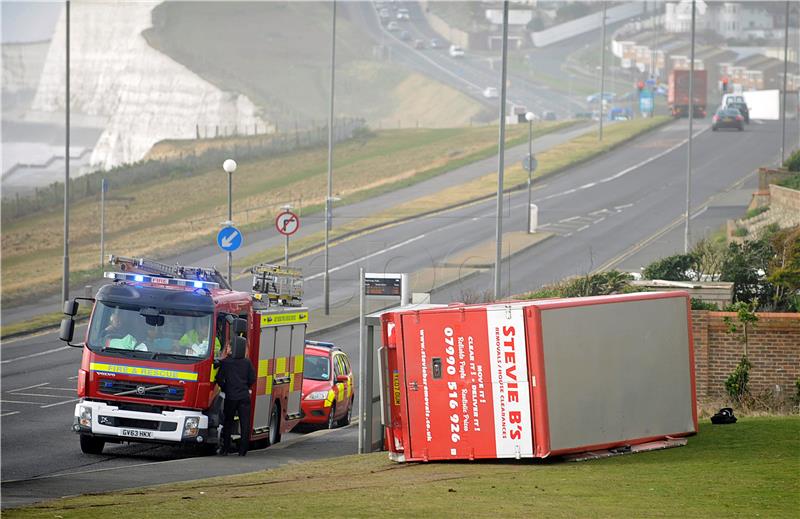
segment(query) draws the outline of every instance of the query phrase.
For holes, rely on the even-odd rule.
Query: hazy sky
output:
[[[0,5],[0,17],[2,21],[1,29],[2,43],[15,42],[27,42],[49,40],[53,34],[54,28],[65,2],[55,1],[11,1],[1,0]]]

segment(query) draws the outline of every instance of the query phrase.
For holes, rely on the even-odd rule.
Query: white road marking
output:
[[[329,273],[337,271],[367,260],[393,250],[397,249],[406,245],[427,237],[427,234],[422,234],[416,237],[396,244],[387,248],[378,251],[333,268],[329,269]],[[321,277],[325,274],[322,272],[305,278],[306,282],[307,281]]]
[[[8,390],[9,393],[13,393],[15,392],[22,391],[39,387],[44,386],[49,384],[49,382],[46,382],[38,384],[24,387],[11,390]]]
[[[63,395],[53,395],[43,394],[29,393],[15,392],[14,395],[29,396],[39,397],[50,398],[62,398],[65,396]]]
[[[589,225],[584,225],[576,230],[576,232],[582,232],[582,231],[587,229],[591,226]]]
[[[694,219],[706,212],[708,208],[708,206],[705,206],[700,210],[695,213],[691,216],[691,219]]]
[[[611,176],[602,179],[596,182],[584,185],[578,188],[571,189],[558,193],[553,194],[536,201],[543,201],[561,197],[574,193],[577,191],[587,189],[601,183],[606,183],[620,178],[650,163],[663,157],[689,142],[687,138],[667,149],[651,157],[629,167]],[[694,138],[709,130],[711,127],[707,127],[694,134]]]
[[[79,377],[76,375],[71,377],[68,377],[67,381],[68,380],[75,380]]]
[[[73,348],[69,346],[63,346],[58,348],[37,353],[23,356],[14,358],[13,359],[3,360],[0,364],[5,364],[18,361],[50,354],[69,349]]]
[[[21,412],[19,411],[11,411],[13,412],[9,412],[0,414],[0,417],[4,417],[13,415],[18,414]]]
[[[580,218],[582,218],[579,216],[572,216],[574,217],[565,218],[561,220],[558,221],[562,223],[564,222],[567,222],[579,219]]]
[[[633,202],[629,204],[626,204],[618,206],[615,206],[614,209],[618,212],[619,212],[624,209],[629,208],[634,206]]]
[[[45,388],[49,390],[66,391],[72,391],[72,392],[76,391],[76,388],[75,387],[71,388],[66,388],[50,387]]]
[[[64,401],[46,405],[40,405],[40,408],[47,408],[51,407],[65,404],[69,403],[73,403],[78,401],[81,399],[76,398]]]

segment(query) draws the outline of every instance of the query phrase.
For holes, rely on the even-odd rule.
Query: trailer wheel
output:
[[[82,452],[86,454],[101,454],[104,448],[105,442],[104,440],[90,436],[91,435],[80,434],[80,447]]]
[[[352,415],[353,409],[353,398],[351,398],[347,412],[343,418],[339,421],[339,425],[342,426],[346,426],[350,424],[351,422]]]
[[[326,427],[328,429],[333,429],[336,427],[337,423],[336,418],[335,420],[336,406],[336,402],[333,402],[331,408]]]
[[[268,441],[269,445],[273,445],[279,443],[281,439],[280,428],[281,417],[280,412],[280,405],[277,401],[273,406],[273,409],[270,417],[269,428],[269,436]]]

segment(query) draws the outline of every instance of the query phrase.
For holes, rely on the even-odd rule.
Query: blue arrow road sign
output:
[[[237,250],[242,245],[243,237],[241,232],[236,227],[230,226],[226,226],[220,230],[217,236],[217,245],[224,251],[231,252]]]

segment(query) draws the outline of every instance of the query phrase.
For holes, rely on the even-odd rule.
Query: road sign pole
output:
[[[289,265],[289,235],[286,235],[285,238],[284,262],[285,266],[288,267]]]
[[[532,168],[533,164],[532,143],[532,125],[533,121],[532,118],[529,122],[528,157],[528,172],[527,189],[528,193],[527,227],[527,232],[531,234],[531,216],[532,194],[531,190],[532,188]]]
[[[229,225],[233,226],[232,215],[232,172],[228,172],[228,219]],[[232,252],[229,251],[227,255],[227,277],[228,283],[232,288]]]
[[[362,454],[366,453],[364,444],[366,425],[366,398],[367,390],[365,382],[366,369],[367,371],[364,339],[365,317],[365,271],[362,266],[359,270],[359,365],[358,388],[359,403],[358,408],[359,423],[358,426],[358,453]]]

